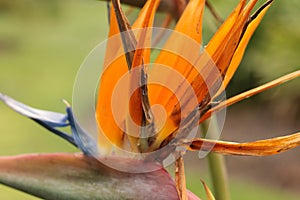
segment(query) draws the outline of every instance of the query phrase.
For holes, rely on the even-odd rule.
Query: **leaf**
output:
[[[131,173],[118,171],[107,167],[91,157],[84,156],[81,154],[74,154],[59,153],[55,154],[37,154],[9,157],[0,157],[0,183],[17,189],[44,199],[53,200],[59,199],[62,200],[119,199],[154,199],[177,200],[179,199],[174,182],[166,170],[162,168],[152,172],[146,173]],[[134,160],[115,158],[106,158],[124,165],[141,165],[141,167],[147,167],[144,163]]]
[[[182,145],[188,145],[188,149],[193,151],[198,150],[206,151],[210,151],[223,154],[235,155],[252,156],[264,156],[276,154],[287,151],[300,146],[300,132],[289,135],[280,137],[271,138],[273,139],[260,140],[252,142],[241,143],[213,140],[198,138],[191,140],[184,140]]]

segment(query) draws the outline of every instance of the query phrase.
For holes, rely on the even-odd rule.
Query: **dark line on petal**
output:
[[[121,37],[125,54],[126,60],[128,67],[129,71],[131,69],[135,51],[135,49],[137,42],[133,33],[131,30],[131,27],[126,17],[122,11],[119,0],[112,0],[112,1],[114,8],[115,13],[117,18],[119,29],[121,33]]]
[[[273,0],[268,0],[270,1],[265,2],[261,7],[256,10],[254,14],[250,17],[250,22],[254,20],[265,8],[273,2]]]

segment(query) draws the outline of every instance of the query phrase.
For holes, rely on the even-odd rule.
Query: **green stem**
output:
[[[230,194],[228,181],[228,177],[225,160],[223,155],[218,154],[214,153],[209,153],[207,157],[209,167],[210,175],[212,182],[214,194],[216,199],[221,200],[230,200]],[[218,125],[216,120],[213,116],[210,121],[207,121],[202,124],[202,129],[205,134],[207,130],[209,123],[213,123],[210,126],[212,132],[210,134],[212,138],[215,138],[213,134],[217,134]]]
[[[225,161],[224,156],[219,154],[211,153],[208,156],[208,163],[210,171],[210,175],[212,180],[213,188],[214,194],[215,192],[215,197],[216,199],[225,200],[230,200],[230,194],[229,189],[228,178]]]

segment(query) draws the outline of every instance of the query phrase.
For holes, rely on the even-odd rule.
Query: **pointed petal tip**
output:
[[[224,141],[199,138],[194,139],[189,147],[191,151],[196,150],[210,151],[227,155],[253,156],[266,156],[278,154],[295,148],[300,146],[300,132],[292,134],[263,140],[256,140],[258,141],[240,143]]]
[[[0,100],[4,101],[5,95],[4,94],[0,92]]]
[[[5,94],[0,92],[0,100],[4,102],[5,103],[9,97]]]
[[[209,200],[215,200],[215,196],[214,198],[213,194],[208,186],[203,179],[200,178],[200,180],[205,190],[206,195],[206,199]]]
[[[70,103],[66,100],[65,99],[61,99],[61,100],[69,109],[71,107]]]

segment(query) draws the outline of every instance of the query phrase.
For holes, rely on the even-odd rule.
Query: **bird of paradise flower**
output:
[[[184,76],[192,88],[197,97],[197,107],[191,107],[188,103],[193,94],[182,88],[181,82],[177,83],[176,95],[163,86],[147,84],[147,77],[158,76],[163,77],[170,74],[164,72],[155,66],[148,73],[145,65],[150,62],[150,50],[145,47],[147,31],[143,30],[134,35],[133,29],[152,27],[154,14],[159,1],[147,1],[135,23],[131,27],[122,11],[118,1],[113,1],[110,19],[110,38],[121,32],[127,32],[121,36],[122,43],[126,53],[115,61],[105,67],[99,88],[96,117],[101,131],[114,145],[121,147],[129,140],[124,140],[124,135],[129,134],[124,132],[125,128],[119,127],[124,125],[129,133],[131,128],[127,116],[123,114],[124,124],[116,124],[111,105],[114,89],[118,81],[128,70],[132,71],[128,88],[139,88],[133,92],[128,104],[128,111],[133,121],[138,124],[140,129],[134,131],[140,134],[143,125],[154,123],[160,119],[151,110],[151,106],[157,103],[163,106],[166,111],[167,118],[164,125],[154,138],[148,137],[144,148],[138,138],[129,138],[130,150],[141,152],[153,151],[162,147],[167,144],[180,132],[179,127],[181,121],[188,123],[198,117],[197,121],[199,124],[211,116],[212,112],[220,110],[241,100],[299,76],[299,71],[294,72],[266,84],[223,101],[216,101],[218,95],[225,90],[240,63],[248,43],[253,33],[273,1],[268,1],[259,8],[254,14],[250,15],[257,1],[253,0],[246,5],[246,1],[241,1],[204,48],[214,62],[220,74],[213,73],[211,69],[215,66],[201,59],[202,53],[194,63],[187,63],[183,55],[176,55],[171,52],[162,50],[154,63],[167,66]],[[174,30],[191,38],[197,42],[199,49],[202,41],[202,17],[205,1],[191,0],[185,9]],[[244,148],[240,144],[226,143],[214,141],[222,146],[226,146],[223,153],[227,153],[240,145],[240,150],[235,154],[252,155],[277,153],[274,148],[268,152],[261,150],[255,154],[255,149]],[[187,41],[174,40],[173,34],[164,46],[175,44],[182,54],[192,54],[191,47],[184,43]],[[189,149],[198,151],[201,145],[195,145],[204,142],[208,145],[211,141],[200,139],[193,139]],[[184,105],[178,106],[178,101],[186,101]],[[200,116],[195,117],[195,110],[200,111]],[[219,74],[222,78],[222,84],[218,83]],[[133,69],[141,65],[144,66],[135,71]],[[167,79],[172,85],[172,76]],[[137,49],[129,52],[131,46]],[[225,144],[232,145],[229,149]],[[108,49],[113,46],[108,43]],[[286,140],[293,138],[289,135]],[[113,56],[108,52],[106,56]],[[183,144],[188,142],[182,139]],[[207,84],[214,88],[208,88]],[[101,144],[101,136],[98,140]],[[217,149],[217,145],[213,150]]]
[[[14,100],[6,95],[1,94],[0,99],[16,111],[32,119],[49,130],[62,137],[79,148],[87,155],[98,156],[100,151],[102,155],[108,153],[116,153],[118,148],[138,154],[155,152],[168,146],[166,155],[160,153],[153,161],[159,161],[171,153],[176,152],[176,147],[183,147],[188,150],[195,151],[201,150],[217,152],[223,154],[259,156],[276,154],[300,146],[300,132],[281,137],[245,143],[238,143],[200,138],[187,138],[187,134],[196,126],[200,124],[217,112],[237,102],[268,89],[300,76],[299,70],[284,76],[258,87],[225,100],[220,98],[240,64],[249,40],[273,1],[267,1],[255,12],[251,15],[252,11],[258,0],[241,0],[229,16],[216,32],[205,48],[201,50],[202,36],[202,19],[206,0],[190,0],[177,23],[175,28],[154,63],[149,70],[151,49],[150,48],[153,20],[160,1],[156,0],[148,0],[142,9],[135,23],[131,26],[121,8],[120,0],[113,0],[110,12],[110,24],[109,39],[107,46],[102,76],[100,80],[96,112],[96,119],[99,131],[97,142],[79,126],[73,114],[72,109],[67,105],[67,115],[32,108]],[[112,104],[115,99],[114,93],[119,82],[124,76],[128,77],[118,90],[127,100],[123,102],[119,100],[119,104]],[[154,77],[165,79],[165,83],[174,86],[175,90],[170,90],[168,85],[151,84],[150,80]],[[72,131],[71,135],[61,131],[57,128],[70,125]],[[161,105],[165,112],[163,116],[152,107],[157,104]],[[177,33],[193,40],[193,44],[177,38]],[[182,158],[179,152],[178,166],[182,169]],[[181,199],[185,199],[184,191],[179,187]],[[174,78],[174,73],[182,76],[184,80]],[[164,71],[162,66],[166,66],[172,71]],[[177,53],[167,50],[174,47]],[[154,158],[145,157],[148,161]],[[192,57],[187,61],[188,56]]]

